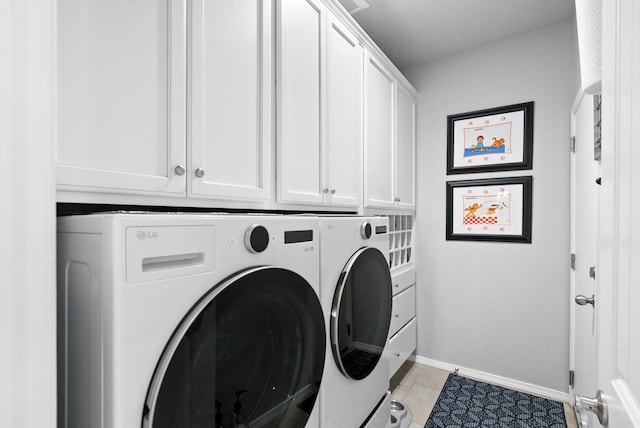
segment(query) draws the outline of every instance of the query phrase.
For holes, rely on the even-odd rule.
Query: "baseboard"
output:
[[[466,377],[516,390],[554,400],[564,402],[569,402],[569,393],[555,390],[548,388],[485,372],[468,368],[462,367],[452,364],[435,360],[413,354],[408,359],[420,364],[429,366],[443,370],[453,372],[457,369],[459,374]]]

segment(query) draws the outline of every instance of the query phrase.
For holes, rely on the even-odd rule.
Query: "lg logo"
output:
[[[136,235],[139,240],[149,239],[153,239],[158,237],[158,232],[154,231],[144,232],[146,231],[139,230]]]

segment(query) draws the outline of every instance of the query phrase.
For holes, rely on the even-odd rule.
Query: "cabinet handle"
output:
[[[399,283],[395,284],[394,283],[394,287],[398,288],[399,287]]]
[[[322,192],[326,194],[327,193],[329,192],[329,189],[325,187],[322,191]]]
[[[199,168],[195,170],[195,175],[200,178],[204,177],[205,173],[204,169],[200,168]]]
[[[174,170],[176,175],[180,176],[184,175],[186,171],[185,167],[181,165],[177,165]]]
[[[395,197],[395,199],[393,199],[397,202],[400,202],[401,198],[400,200],[400,197]]]
[[[336,192],[336,190],[335,189],[331,189],[330,192],[331,194],[335,194]]]
[[[397,357],[400,357],[400,353],[398,352],[397,352],[393,354]]]
[[[399,318],[400,314],[399,316],[399,313],[395,313],[394,316],[397,318]]]

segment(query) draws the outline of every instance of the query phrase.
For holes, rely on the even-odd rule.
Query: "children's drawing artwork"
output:
[[[522,242],[531,242],[531,212],[532,176],[516,177],[447,182],[447,240],[476,240]]]
[[[511,226],[511,220],[510,210],[511,200],[511,193],[503,192],[504,194],[499,194],[472,196],[463,196],[463,202],[462,206],[463,210],[462,223],[465,225],[484,225],[489,224],[494,225]]]
[[[472,172],[516,170],[532,168],[533,146],[533,102],[519,104],[447,116],[447,174],[467,173]]]
[[[511,136],[512,122],[508,122],[499,124],[487,126],[464,128],[464,157],[483,155],[503,154],[512,152],[511,141]]]

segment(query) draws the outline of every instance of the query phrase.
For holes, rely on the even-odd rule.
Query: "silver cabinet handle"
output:
[[[327,193],[329,192],[329,189],[325,187],[326,188],[323,188],[322,192],[326,194]]]
[[[205,173],[205,170],[201,168],[199,168],[195,170],[195,175],[200,178],[204,177]]]
[[[395,197],[395,199],[393,199],[397,202],[400,202],[401,198],[399,197]]]
[[[593,295],[589,298],[583,295],[577,295],[575,298],[575,303],[579,305],[583,306],[587,304],[590,304],[595,307],[595,295]]]
[[[401,354],[398,352],[397,352],[393,354],[397,357],[400,357]]]
[[[397,318],[399,318],[400,314],[399,316],[399,313],[395,313],[394,316]]]
[[[177,165],[174,169],[176,175],[181,176],[185,174],[186,170],[184,166],[182,165]]]
[[[331,194],[335,194],[336,192],[336,190],[335,189],[331,189],[330,192]]]

